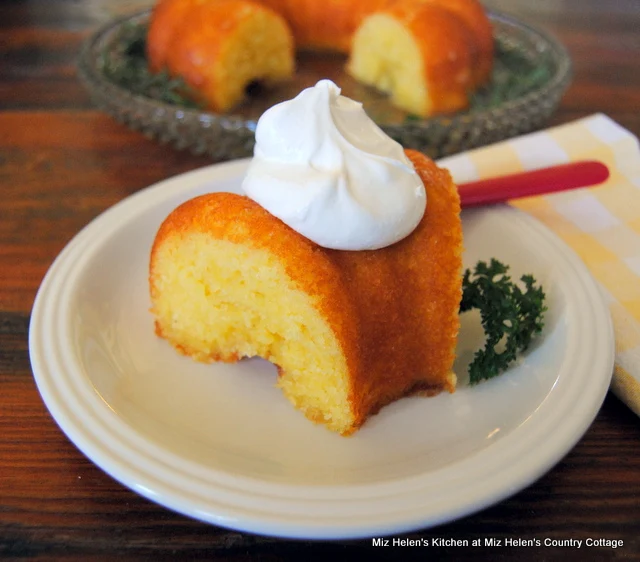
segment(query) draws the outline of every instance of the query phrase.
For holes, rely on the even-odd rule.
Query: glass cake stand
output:
[[[369,115],[390,135],[405,147],[420,150],[435,159],[535,130],[543,126],[556,108],[571,79],[571,61],[565,48],[546,33],[505,15],[490,12],[496,43],[495,74],[491,84],[475,96],[471,109],[456,114],[423,119],[412,116],[394,107],[387,98],[371,88],[358,83],[344,71],[346,56],[333,53],[297,52],[297,72],[290,82],[268,89],[259,89],[231,114],[221,114],[167,102],[136,92],[115,82],[105,70],[127,54],[122,39],[136,26],[146,26],[151,11],[147,10],[111,22],[99,29],[83,43],[78,65],[79,75],[98,107],[129,127],[155,139],[198,154],[209,154],[215,161],[251,156],[253,149],[256,123],[262,112],[275,103],[292,98],[304,88],[314,85],[321,78],[330,78],[341,87],[344,95],[362,102]],[[517,60],[525,61],[532,71],[527,75],[519,77]],[[518,87],[515,93],[498,91],[510,82]]]

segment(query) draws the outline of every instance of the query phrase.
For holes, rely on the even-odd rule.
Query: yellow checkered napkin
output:
[[[459,183],[585,159],[600,160],[608,166],[611,174],[606,184],[598,187],[570,191],[514,201],[513,205],[537,218],[566,242],[582,259],[607,296],[614,325],[616,345],[616,360],[611,390],[640,416],[640,150],[637,138],[605,115],[597,114],[590,117],[561,126],[513,139],[441,160],[440,164],[450,169],[455,179]]]

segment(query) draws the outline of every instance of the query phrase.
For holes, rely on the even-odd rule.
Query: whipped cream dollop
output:
[[[322,80],[313,87],[304,90],[295,98],[272,107],[261,116],[256,129],[256,144],[253,158],[242,186],[246,195],[298,232],[323,247],[341,250],[372,250],[391,245],[409,235],[420,222],[426,207],[426,192],[422,182],[400,144],[389,137],[367,116],[361,104],[340,95],[340,89],[330,80]]]

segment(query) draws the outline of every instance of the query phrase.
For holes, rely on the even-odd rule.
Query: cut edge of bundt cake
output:
[[[468,107],[470,94],[474,87],[473,63],[477,49],[472,32],[458,16],[442,7],[429,3],[396,2],[365,18],[354,35],[352,47],[346,70],[355,79],[390,95],[392,103],[412,114],[423,117],[438,113],[450,113]]]
[[[185,20],[182,25],[176,25],[168,45],[165,63],[170,75],[181,76],[195,95],[210,108],[216,111],[225,112],[237,105],[246,97],[248,87],[254,83],[269,85],[289,79],[293,76],[295,65],[295,47],[292,33],[284,18],[270,8],[244,0],[217,0],[216,2],[195,4],[191,12],[183,14]]]
[[[351,53],[347,66],[347,72],[357,80],[390,95],[393,103],[402,108],[417,115],[427,115],[432,109],[425,79],[415,80],[415,77],[423,76],[422,56],[418,45],[413,37],[399,21],[385,14],[375,14],[366,18],[354,36]]]
[[[237,211],[243,204],[256,205],[245,197],[218,193],[186,203],[171,214],[159,232],[152,250],[150,266],[150,288],[157,335],[167,340],[180,352],[202,362],[222,361],[234,362],[246,357],[261,357],[276,365],[279,373],[277,385],[291,402],[308,418],[344,435],[352,433],[362,422],[354,411],[350,371],[356,358],[346,356],[350,338],[342,326],[333,325],[327,320],[322,286],[316,294],[308,288],[305,292],[292,280],[277,250],[269,250],[237,240],[245,237],[242,225],[234,233],[233,218],[213,234],[192,218],[190,209],[202,203],[198,211],[200,218],[219,208],[221,201],[231,201]],[[329,270],[322,281],[331,289],[339,290]]]

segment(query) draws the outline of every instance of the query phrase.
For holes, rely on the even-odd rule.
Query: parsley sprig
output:
[[[486,336],[485,347],[477,351],[469,367],[470,384],[475,384],[484,379],[495,377],[508,367],[517,357],[519,353],[527,349],[535,335],[541,332],[544,324],[544,313],[547,309],[544,304],[545,294],[532,275],[523,275],[520,279],[524,285],[524,290],[507,275],[509,267],[495,259],[491,259],[490,263],[479,261],[473,271],[466,269],[463,278],[463,292],[460,309],[461,313],[474,308],[479,309],[483,328]]]

